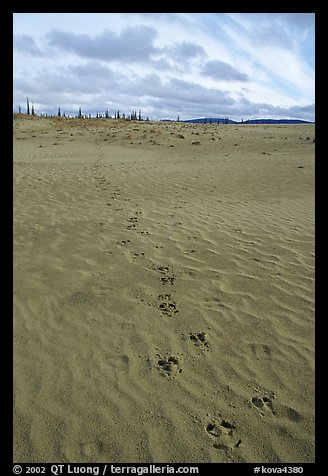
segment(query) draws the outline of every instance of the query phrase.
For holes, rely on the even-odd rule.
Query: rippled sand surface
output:
[[[314,125],[213,125],[15,117],[14,128],[14,460],[22,462],[314,462]]]

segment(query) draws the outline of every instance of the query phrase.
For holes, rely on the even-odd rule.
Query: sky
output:
[[[112,117],[117,110],[128,115],[141,109],[142,118],[182,120],[200,117],[227,117],[237,121],[255,118],[289,118],[315,121],[315,13],[13,13],[13,110],[26,112],[26,97],[33,104],[36,113],[56,114],[59,108],[67,115],[77,115],[80,106],[83,114],[105,113],[107,109]]]

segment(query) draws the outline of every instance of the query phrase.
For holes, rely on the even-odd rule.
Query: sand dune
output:
[[[314,454],[314,125],[284,125],[232,126],[90,120],[14,118],[14,459],[18,462],[313,462]]]

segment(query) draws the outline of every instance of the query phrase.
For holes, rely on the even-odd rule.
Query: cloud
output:
[[[17,98],[21,102],[26,95],[43,104],[54,104],[61,105],[63,101],[76,104],[92,103],[92,97],[98,98],[102,97],[102,101],[104,104],[109,97],[113,97],[117,92],[119,88],[119,82],[116,78],[116,74],[108,67],[96,61],[91,61],[84,64],[58,67],[56,70],[44,68],[35,74],[21,75],[15,79],[14,84]]]
[[[53,30],[47,34],[46,39],[47,45],[55,49],[60,49],[67,52],[72,53],[82,58],[86,58],[102,60],[109,62],[113,61],[132,64],[143,63],[148,65],[157,70],[171,70],[178,65],[185,64],[190,60],[197,57],[206,56],[204,49],[200,46],[191,42],[184,42],[176,43],[168,47],[159,48],[154,45],[157,35],[157,31],[152,27],[141,25],[123,29],[119,34],[109,30],[105,30],[100,34],[94,37],[87,34],[80,34],[58,30]]]
[[[242,14],[234,13],[228,15],[231,21],[225,25],[229,30],[234,29],[244,36],[244,41],[252,43],[253,46],[260,49],[270,47],[292,51],[297,55],[303,44],[304,47],[309,40],[314,39],[314,13],[254,13]]]
[[[209,105],[217,105],[224,106],[234,103],[234,99],[226,91],[210,88],[206,88],[198,84],[184,81],[179,79],[172,78],[166,88],[166,97],[178,99],[179,101],[191,104],[201,104],[204,111]]]
[[[109,85],[109,81],[114,79],[116,76],[112,69],[98,61],[89,61],[86,63],[73,65],[62,68],[62,73],[64,77],[73,77],[75,80],[79,78],[85,83],[92,81],[94,88],[97,84],[101,84],[107,89]]]
[[[240,72],[229,64],[218,60],[211,60],[206,63],[201,73],[203,75],[208,76],[215,80],[220,81],[240,81],[244,82],[248,80],[248,78],[246,74]]]
[[[200,56],[205,57],[206,55],[204,48],[194,43],[188,42],[180,42],[182,43],[177,43],[170,47],[165,50],[171,58],[178,62],[185,62],[193,58]]]
[[[59,48],[85,58],[100,59],[110,61],[120,61],[139,62],[146,61],[158,51],[153,44],[157,34],[155,29],[147,26],[135,26],[130,28],[126,28],[118,34],[109,30],[105,30],[94,38],[87,34],[78,34],[71,32],[67,32],[55,29],[48,33],[47,40],[50,46]]]
[[[229,115],[246,119],[249,118],[297,118],[310,121],[314,121],[315,110],[314,112],[315,107],[314,103],[302,105],[285,106],[285,107],[263,102],[253,102],[242,96],[235,104],[228,108],[227,113]]]
[[[254,30],[254,34],[259,28],[269,27],[270,32],[272,28],[277,30],[275,36],[278,40],[281,33],[286,38],[289,36],[294,35],[295,32],[299,33],[307,29],[311,30],[314,29],[314,21],[315,13],[251,13],[243,14],[237,13],[227,14],[234,21],[238,23],[250,32]]]
[[[47,52],[43,50],[38,46],[37,45],[35,39],[30,35],[14,35],[13,40],[13,44],[15,49],[19,52],[24,54],[28,54],[34,56],[44,56],[48,53]]]
[[[309,27],[310,29],[314,27],[314,21],[315,13],[263,13],[261,14],[254,14],[254,19],[257,24],[260,19],[261,15],[262,19],[268,23],[273,23],[283,25],[290,31],[297,30],[299,31]]]
[[[271,107],[270,111],[271,115],[273,113],[278,116],[284,117],[297,118],[299,117],[309,121],[313,121],[315,114],[315,103],[304,105],[296,105],[289,107],[276,107],[274,112]]]
[[[225,23],[224,27],[226,35],[244,60],[248,63],[250,68],[259,70],[262,80],[258,74],[254,79],[255,83],[264,82],[275,91],[278,83],[281,91],[286,91],[290,96],[292,100],[296,99],[301,100],[314,94],[314,70],[307,62],[300,46],[302,40],[298,40],[301,34],[295,35],[293,27],[286,31],[281,20],[281,14],[249,14],[242,15],[234,13],[232,23]],[[275,34],[272,29],[277,27]],[[271,17],[271,24],[268,23]],[[286,18],[282,17],[285,22]]]

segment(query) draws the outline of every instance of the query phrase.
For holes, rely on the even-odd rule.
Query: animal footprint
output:
[[[235,435],[236,426],[228,421],[226,420],[222,420],[219,422],[212,422],[207,425],[206,430],[211,437],[215,437],[216,441],[213,445],[215,448],[225,450],[225,451],[234,449],[239,447],[241,443],[241,439]]]
[[[127,229],[136,229],[136,228],[138,224],[138,218],[136,217],[132,217],[129,219],[130,225],[127,225]]]
[[[120,245],[124,245],[131,244],[131,241],[128,239],[126,240],[117,241],[116,243]]]
[[[170,283],[172,286],[174,283],[175,277],[173,276],[165,276],[161,278],[161,281],[163,285]]]
[[[175,302],[171,301],[171,294],[161,294],[158,296],[160,300],[164,300],[158,306],[159,308],[165,316],[167,316],[171,317],[178,312],[177,306]]]
[[[143,259],[145,255],[144,252],[139,252],[141,253],[134,253],[133,257],[133,261],[136,261],[138,259]]]
[[[158,355],[161,358],[158,360],[158,364],[159,368],[164,376],[170,376],[173,374],[180,373],[183,371],[180,367],[179,359],[175,356],[171,356],[167,359],[162,358]]]
[[[190,333],[190,339],[194,344],[198,346],[202,346],[209,347],[209,345],[206,339],[206,335],[205,332],[200,332],[198,333]]]
[[[272,353],[270,347],[266,345],[256,343],[252,343],[251,345],[250,343],[250,348],[253,353],[256,357],[258,359],[263,359],[268,360],[266,359],[271,359],[271,355]]]
[[[168,283],[172,285],[174,284],[175,276],[173,273],[170,273],[170,270],[168,266],[160,266],[159,265],[158,270],[165,275],[161,278],[161,281],[163,285],[168,284]]]
[[[266,396],[262,396],[264,397],[253,397],[251,400],[251,405],[255,406],[260,413],[261,416],[264,416],[266,414],[270,413],[274,415],[275,415],[275,411],[273,405],[272,399]],[[274,393],[271,398],[275,398]]]

